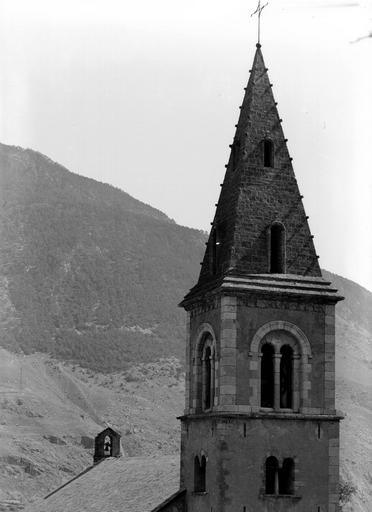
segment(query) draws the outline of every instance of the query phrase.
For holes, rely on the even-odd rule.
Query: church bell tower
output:
[[[181,303],[188,315],[186,393],[185,413],[182,417],[181,458],[181,487],[186,488],[187,512],[338,512],[339,446],[339,416],[335,409],[335,304],[342,299],[322,276],[281,124],[260,45],[258,43],[242,105],[229,160],[198,281]]]

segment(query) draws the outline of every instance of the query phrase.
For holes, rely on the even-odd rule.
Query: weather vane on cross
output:
[[[260,44],[260,29],[261,13],[264,8],[268,5],[268,2],[261,6],[261,0],[259,0],[258,3],[258,5],[256,9],[251,15],[251,17],[256,14],[258,15],[258,44]]]

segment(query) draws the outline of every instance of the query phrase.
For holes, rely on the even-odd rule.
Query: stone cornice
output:
[[[266,298],[269,296],[274,299],[296,298],[296,300],[311,301],[327,304],[334,304],[345,298],[337,293],[337,289],[331,287],[331,283],[320,277],[312,277],[288,274],[261,274],[235,275],[231,273],[207,285],[193,288],[179,305],[188,310],[200,300],[204,301],[207,296],[211,297],[216,294],[232,294],[237,295],[241,294]]]
[[[251,419],[286,420],[313,421],[341,421],[344,417],[338,410],[335,414],[312,414],[296,413],[264,412],[253,412],[249,413],[237,412],[211,412],[192,414],[185,414],[176,418],[182,421],[197,421],[209,419],[229,419],[233,420],[236,419],[247,420]]]

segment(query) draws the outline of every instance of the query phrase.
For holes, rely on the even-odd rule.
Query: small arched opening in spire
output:
[[[264,139],[263,144],[263,163],[264,167],[274,167],[274,146],[273,142],[269,139]]]
[[[235,170],[239,161],[240,154],[241,144],[239,140],[235,140],[231,148],[231,155],[232,169]]]
[[[218,239],[216,227],[213,227],[211,232],[209,254],[210,272],[213,276],[217,274],[218,266],[218,248],[219,244]]]
[[[284,225],[280,222],[274,222],[270,227],[268,232],[269,238],[268,242],[269,256],[269,269],[270,273],[285,273],[286,245],[286,234]]]

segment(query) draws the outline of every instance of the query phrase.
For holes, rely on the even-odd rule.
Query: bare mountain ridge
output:
[[[19,147],[0,144],[0,160],[2,200],[8,204],[29,206],[44,205],[56,206],[60,204],[64,206],[75,203],[80,204],[96,202],[110,206],[118,206],[124,211],[145,215],[166,222],[175,223],[162,212],[134,198],[125,192],[109,184],[103,183],[71,172],[61,165],[55,162],[48,157],[36,151]]]

